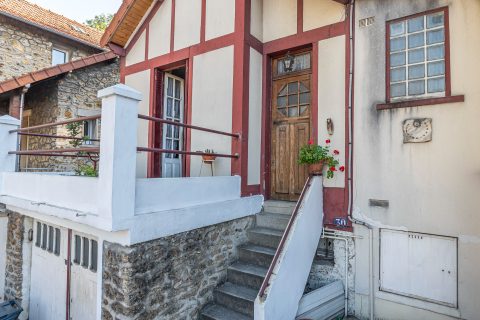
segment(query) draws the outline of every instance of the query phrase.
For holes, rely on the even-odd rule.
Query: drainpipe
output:
[[[19,118],[20,122],[20,128],[22,128],[23,114],[25,98],[25,95],[29,89],[31,85],[30,84],[26,84],[22,89],[21,93],[20,102]],[[19,172],[20,170],[20,155],[17,155],[16,160],[16,166],[17,170],[15,171]],[[18,152],[21,148],[21,135],[17,135],[17,150]]]
[[[373,226],[366,222],[356,219],[352,217],[353,195],[353,171],[352,167],[353,161],[353,134],[352,130],[353,126],[353,118],[352,120],[353,110],[354,92],[353,88],[354,82],[354,57],[355,52],[354,47],[355,44],[354,39],[355,28],[354,30],[355,20],[355,0],[351,0],[348,6],[349,14],[349,32],[350,54],[349,73],[348,116],[348,151],[349,149],[348,165],[348,218],[352,223],[361,225],[369,229],[369,252],[370,250],[369,259],[369,276],[370,282],[369,297],[370,319],[374,320],[375,309],[374,308],[374,295],[375,281],[373,265],[374,265],[373,256]]]

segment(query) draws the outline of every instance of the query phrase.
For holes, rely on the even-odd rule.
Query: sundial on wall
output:
[[[404,143],[416,143],[427,142],[432,140],[432,118],[416,118],[414,119],[406,119],[403,123],[403,127]]]

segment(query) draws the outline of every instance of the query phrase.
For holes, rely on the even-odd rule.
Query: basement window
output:
[[[90,270],[94,272],[98,271],[97,270],[98,258],[98,245],[97,241],[93,240],[91,240],[91,249],[90,256],[91,254],[90,261]]]
[[[60,250],[61,238],[61,234],[60,229],[56,228],[55,229],[55,241],[54,254],[58,256],[60,255]]]
[[[73,262],[78,265],[80,264],[81,258],[81,237],[77,235],[75,235],[74,248],[74,258]]]
[[[85,237],[83,237],[83,241],[82,256],[82,266],[86,268],[88,268],[89,264],[89,239]]]
[[[41,248],[45,250],[47,246],[47,225],[43,224],[42,229],[42,243]]]
[[[40,247],[41,245],[41,238],[42,228],[42,224],[39,222],[37,222],[36,233],[36,238],[35,245],[36,247]]]
[[[53,252],[54,238],[54,228],[51,226],[49,226],[48,229],[48,244],[47,251],[52,252]]]

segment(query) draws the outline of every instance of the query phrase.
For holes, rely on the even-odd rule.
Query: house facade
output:
[[[331,319],[351,314],[360,319],[475,319],[480,310],[475,300],[480,274],[476,269],[480,235],[477,230],[479,148],[473,139],[480,92],[471,78],[480,67],[474,56],[478,49],[475,32],[480,28],[480,3],[475,0],[438,1],[228,0],[125,0],[100,41],[120,57],[120,84],[98,91],[102,100],[99,178],[15,172],[17,123],[10,117],[0,118],[0,138],[8,142],[0,147],[0,202],[5,204],[5,298],[19,300],[31,319],[69,318],[124,319]],[[306,168],[298,164],[298,150],[310,140],[323,145],[328,139],[344,170],[337,168],[333,179],[307,175]],[[52,269],[58,277],[44,277]]]

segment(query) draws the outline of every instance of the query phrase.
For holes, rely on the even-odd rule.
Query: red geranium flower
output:
[[[339,169],[342,173],[343,172],[345,171],[345,167],[344,166],[340,166]]]
[[[336,171],[336,170],[335,166],[332,166],[328,169],[331,171]]]
[[[308,142],[309,145],[313,145],[314,142],[313,139],[310,139]]]
[[[335,155],[339,155],[340,152],[338,150],[334,150],[333,152]]]
[[[330,138],[329,140],[328,138],[325,142],[328,144],[331,142]]]

